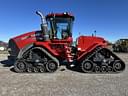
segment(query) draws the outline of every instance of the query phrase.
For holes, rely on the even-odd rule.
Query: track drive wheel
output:
[[[124,70],[123,69],[125,68],[125,66],[120,60],[116,60],[113,64],[113,68],[115,72],[119,72]],[[124,66],[123,67],[123,65],[124,65]]]
[[[58,68],[58,64],[52,60],[49,60],[47,64],[46,65],[46,70],[51,73],[56,71]]]
[[[90,73],[93,72],[94,66],[94,65],[90,60],[86,60],[82,62],[81,67],[82,71],[86,73]]]
[[[20,73],[27,71],[26,70],[26,62],[22,59],[17,59],[14,65],[14,68],[15,72]]]

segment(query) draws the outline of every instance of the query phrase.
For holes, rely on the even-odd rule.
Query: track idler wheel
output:
[[[56,71],[58,68],[58,64],[52,60],[49,60],[47,64],[46,65],[46,70],[51,73]]]
[[[20,73],[27,71],[26,70],[26,62],[22,59],[17,59],[14,65],[14,68],[15,72]]]
[[[94,64],[89,60],[87,60],[83,62],[81,66],[82,71],[86,73],[88,73],[93,72],[94,66]]]
[[[120,60],[116,60],[113,64],[113,68],[115,72],[119,72],[124,70],[125,67],[125,63],[124,65]]]

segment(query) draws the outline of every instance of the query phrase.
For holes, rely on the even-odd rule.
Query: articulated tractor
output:
[[[39,11],[35,12],[41,17],[41,29],[37,31],[29,32],[15,37],[10,39],[9,42],[9,47],[8,49],[10,54],[8,58],[12,60],[14,60],[14,68],[15,72],[21,73],[26,72],[47,72],[51,73],[56,71],[60,66],[64,64],[69,67],[77,68],[86,73],[98,72],[102,73],[103,72],[109,72],[107,73],[113,72],[117,73],[118,72],[122,72],[125,68],[125,64],[121,59],[108,49],[107,48],[107,42],[104,38],[95,36],[80,36],[77,38],[75,46],[73,46],[72,27],[75,19],[73,15],[69,13],[65,12],[66,13],[51,13],[45,16]],[[65,62],[67,63],[62,63]]]

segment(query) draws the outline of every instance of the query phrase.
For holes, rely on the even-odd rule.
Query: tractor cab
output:
[[[49,39],[52,40],[65,40],[71,37],[72,37],[72,24],[73,26],[74,17],[73,16],[66,12],[67,13],[57,14],[48,14],[46,17],[46,19],[48,26]]]

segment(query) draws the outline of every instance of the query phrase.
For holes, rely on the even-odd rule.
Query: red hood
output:
[[[34,32],[29,32],[15,37],[10,39],[11,40],[13,40],[18,47],[20,49],[29,44],[33,43],[37,41],[37,38],[35,38],[41,35],[41,31],[32,31]]]
[[[35,35],[35,31],[31,32],[28,32],[15,37],[11,38],[12,39],[17,41],[29,38]]]

